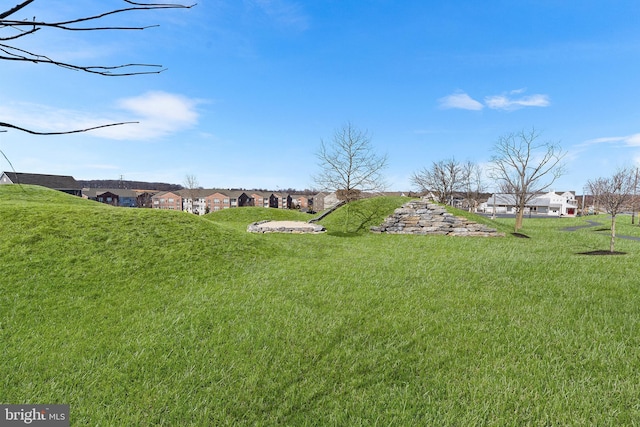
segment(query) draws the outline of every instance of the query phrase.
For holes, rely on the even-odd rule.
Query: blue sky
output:
[[[203,187],[286,188],[314,188],[312,176],[318,169],[316,156],[321,140],[329,141],[335,130],[348,122],[370,134],[374,148],[390,158],[386,175],[390,190],[410,190],[410,174],[434,162],[450,158],[484,164],[490,160],[492,147],[501,135],[535,127],[541,134],[541,140],[559,143],[566,152],[566,172],[553,189],[581,192],[587,179],[611,175],[616,168],[640,164],[640,1],[547,0],[498,1],[354,0],[203,0],[193,9],[131,13],[108,22],[132,25],[161,24],[156,28],[133,32],[74,33],[44,30],[19,45],[49,56],[88,65],[108,65],[132,62],[158,63],[168,67],[162,74],[130,77],[102,77],[41,65],[4,62],[0,68],[0,120],[44,131],[56,131],[133,119],[141,123],[82,134],[59,136],[32,136],[12,130],[0,134],[0,146],[17,171],[72,175],[78,179],[123,179],[183,183],[186,175],[195,175]],[[15,18],[62,19],[122,6],[120,0],[36,1]],[[4,158],[0,169],[10,169]]]

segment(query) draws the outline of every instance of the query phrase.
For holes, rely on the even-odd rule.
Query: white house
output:
[[[524,215],[565,216],[576,216],[578,205],[573,191],[559,192],[552,192],[537,194],[525,205]],[[493,194],[486,202],[481,204],[480,210],[487,213],[508,214],[516,214],[515,204],[515,194],[501,194]]]

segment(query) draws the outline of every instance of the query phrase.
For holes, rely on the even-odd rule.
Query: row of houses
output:
[[[114,188],[82,188],[78,182],[71,176],[51,175],[11,172],[3,172],[0,176],[0,184],[23,184],[38,185],[99,202],[115,206],[128,207],[141,207],[184,211],[202,215],[207,213],[229,208],[249,206],[258,206],[268,208],[314,210],[322,210],[335,206],[338,202],[338,196],[334,193],[318,193],[312,195],[257,191],[218,189],[186,189],[174,191],[157,191]]]
[[[309,194],[292,194],[275,192],[217,189],[188,189],[160,192],[147,190],[82,188],[72,176],[49,175],[9,172],[3,172],[0,176],[0,184],[26,184],[39,185],[106,204],[125,207],[141,207],[184,211],[202,215],[208,213],[230,208],[249,206],[284,209],[299,209],[313,211],[322,211],[337,205],[341,198],[339,192]],[[536,195],[527,203],[524,214],[532,215],[561,216],[575,216],[578,212],[578,203],[574,191],[558,192],[550,192]],[[503,194],[490,195],[487,200],[479,204],[477,211],[486,213],[507,214],[516,214],[516,202],[514,194]],[[384,193],[391,195],[405,195],[405,193]]]
[[[182,189],[184,190],[161,192],[152,195],[152,208],[158,209],[179,210],[201,215],[208,213],[230,208],[253,206],[269,208],[315,210],[314,201],[325,197],[321,194],[313,195],[289,194],[285,193],[216,189]]]
[[[200,215],[230,208],[249,206],[284,209],[299,209],[309,211],[321,211],[337,205],[341,199],[339,192],[319,193],[313,195],[255,191],[216,189],[188,189],[151,193],[134,190],[100,189],[83,189],[82,196],[90,199],[119,206],[142,207],[151,207],[157,209],[180,210]],[[576,216],[578,212],[578,203],[574,191],[560,192],[551,192],[534,195],[525,206],[525,215],[560,216]],[[479,204],[476,211],[485,213],[508,214],[516,214],[516,200],[514,194],[492,194],[486,201]],[[408,195],[405,193],[383,193],[387,195]],[[361,195],[366,197],[371,195]]]

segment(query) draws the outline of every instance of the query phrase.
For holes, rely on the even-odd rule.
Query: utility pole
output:
[[[495,219],[496,215],[496,195],[494,192],[493,197],[493,204],[492,219]]]

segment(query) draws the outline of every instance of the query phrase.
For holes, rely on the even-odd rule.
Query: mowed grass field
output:
[[[366,200],[328,216],[323,222],[329,231],[321,235],[250,234],[245,231],[249,222],[266,219],[310,219],[306,214],[260,208],[233,209],[200,217],[179,212],[110,207],[37,187],[0,186],[0,403],[65,403],[71,406],[71,425],[109,426],[264,425],[409,426],[640,425],[640,242],[618,238],[615,248],[626,255],[588,256],[577,253],[608,248],[607,217],[594,216],[605,225],[566,233],[564,227],[586,224],[584,218],[525,219],[523,232],[529,239],[510,236],[513,220],[488,221],[508,234],[503,238],[466,238],[372,234],[366,231],[408,199],[386,198]],[[619,217],[618,234],[640,236],[640,227],[631,225],[629,217]]]

